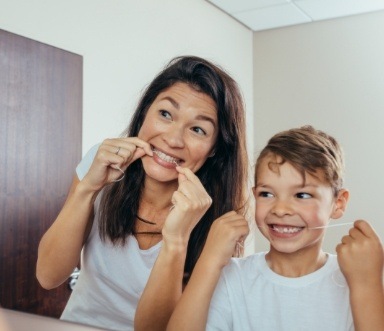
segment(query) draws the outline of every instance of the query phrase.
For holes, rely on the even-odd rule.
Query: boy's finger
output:
[[[354,222],[354,227],[367,237],[370,238],[379,238],[379,237],[375,231],[367,221],[362,220],[358,220]]]

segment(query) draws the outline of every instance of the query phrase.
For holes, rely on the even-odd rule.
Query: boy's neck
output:
[[[327,254],[321,250],[315,250],[303,252],[287,253],[282,253],[277,251],[272,248],[266,255],[266,260],[268,265],[271,270],[280,275],[285,277],[294,278],[304,276],[314,272],[322,267],[326,262],[327,258]]]

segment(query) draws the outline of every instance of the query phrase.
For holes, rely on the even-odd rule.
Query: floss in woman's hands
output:
[[[119,178],[115,180],[112,181],[114,182],[118,182],[122,180],[123,178],[124,180],[125,175],[124,171],[119,167],[115,165],[116,166],[113,166],[114,169],[119,170],[122,174],[123,175]]]

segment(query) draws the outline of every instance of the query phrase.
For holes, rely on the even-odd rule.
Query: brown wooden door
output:
[[[4,31],[0,29],[0,305],[6,308],[58,317],[71,293],[66,283],[54,290],[48,292],[40,287],[35,276],[38,243],[42,235],[56,217],[63,204],[71,182],[75,167],[81,157],[82,125],[82,57],[72,53]]]

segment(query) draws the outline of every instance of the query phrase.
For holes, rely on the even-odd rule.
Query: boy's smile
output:
[[[325,230],[310,230],[309,228],[327,225],[336,206],[332,188],[323,179],[322,174],[319,170],[315,176],[305,172],[305,179],[297,169],[287,162],[272,168],[268,165],[271,161],[276,162],[275,158],[266,157],[262,162],[258,170],[256,187],[253,189],[256,202],[256,223],[263,235],[270,241],[271,249],[284,253],[294,253],[311,247],[320,251]]]

